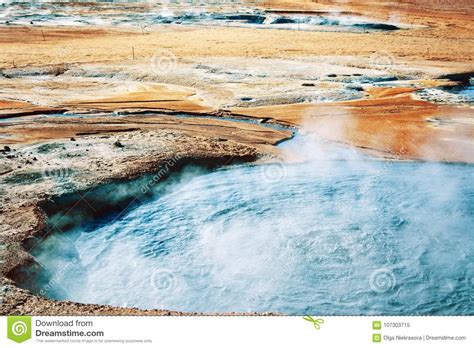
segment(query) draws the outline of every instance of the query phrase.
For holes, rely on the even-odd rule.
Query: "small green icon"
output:
[[[321,324],[325,323],[324,322],[324,320],[320,318],[316,319],[315,319],[310,316],[306,316],[302,318],[305,320],[313,323],[315,329],[319,330],[321,328]]]
[[[381,330],[382,325],[381,321],[373,321],[372,326],[373,329],[376,330]]]
[[[373,334],[372,339],[373,342],[378,343],[382,341],[382,339],[381,334]]]
[[[7,338],[18,343],[21,343],[31,338],[32,336],[31,331],[31,316],[9,316],[7,319],[7,327],[8,325],[7,334]]]

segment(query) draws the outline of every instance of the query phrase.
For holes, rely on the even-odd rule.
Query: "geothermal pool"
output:
[[[67,2],[59,4],[51,3],[41,3],[24,6],[20,3],[12,3],[0,4],[0,24],[15,25],[33,25],[37,26],[48,25],[62,26],[66,25],[83,26],[93,26],[98,25],[139,27],[145,32],[147,27],[165,25],[193,25],[245,27],[249,28],[272,29],[323,31],[347,31],[363,33],[373,31],[389,31],[410,28],[414,26],[396,22],[381,22],[375,19],[354,15],[341,14],[337,10],[332,13],[282,13],[271,11],[265,11],[243,6],[237,3],[222,3],[218,6],[213,6],[184,4],[173,6],[162,4],[134,6],[132,2],[125,6],[119,7],[120,11],[115,8],[111,9],[107,3],[103,3],[99,6],[89,5],[86,11],[78,11],[76,6],[72,6]]]
[[[332,152],[320,151],[319,144],[309,144],[299,137],[280,146],[306,154],[304,162],[257,165],[238,165],[210,172],[189,169],[167,181],[154,197],[128,211],[115,220],[96,221],[84,227],[49,237],[33,252],[45,273],[37,285],[41,293],[55,299],[133,307],[206,312],[276,312],[296,315],[307,313],[346,315],[351,314],[474,314],[474,208],[473,167],[468,165],[384,161],[371,159],[349,150],[333,147]]]

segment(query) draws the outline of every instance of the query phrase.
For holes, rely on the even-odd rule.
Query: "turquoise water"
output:
[[[35,250],[35,256],[49,273],[50,281],[43,284],[44,293],[56,299],[144,308],[162,308],[181,311],[224,312],[271,311],[290,314],[316,313],[331,314],[474,314],[474,194],[472,166],[405,162],[376,161],[343,149],[334,149],[330,156],[311,148],[312,152],[305,162],[297,164],[242,165],[205,173],[189,170],[169,183],[164,191],[113,221],[101,221],[82,229],[54,235]],[[285,146],[304,149],[295,139]]]

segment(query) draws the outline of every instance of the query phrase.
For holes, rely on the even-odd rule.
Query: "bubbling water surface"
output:
[[[330,156],[316,155],[299,164],[240,165],[202,174],[187,173],[185,180],[176,180],[152,200],[142,204],[113,221],[105,221],[63,234],[56,234],[46,240],[36,252],[37,259],[50,274],[48,295],[53,298],[80,302],[186,311],[215,312],[271,311],[290,314],[318,313],[325,314],[473,314],[474,208],[473,167],[468,165],[380,161],[335,148]],[[299,149],[298,139],[289,145]]]

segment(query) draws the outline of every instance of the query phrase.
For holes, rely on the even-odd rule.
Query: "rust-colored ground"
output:
[[[243,28],[163,26],[160,30],[143,33],[137,29],[0,26],[0,67],[6,70],[57,65],[88,65],[93,68],[121,65],[129,69],[141,68],[158,52],[165,50],[172,53],[180,64],[204,58],[241,59],[242,63],[251,58],[265,59],[272,58],[294,59],[318,57],[347,57],[349,66],[364,66],[362,60],[380,52],[387,53],[406,70],[411,64],[446,73],[473,71],[474,67],[473,15],[471,2],[455,1],[446,6],[443,2],[417,1],[349,1],[344,3],[327,1],[277,1],[265,1],[261,7],[280,10],[333,12],[337,11],[411,24],[415,28],[389,32],[375,32],[368,34],[337,32],[303,32],[292,30],[259,30]],[[415,100],[412,89],[371,89],[364,100],[325,104],[290,104],[232,109],[236,113],[261,117],[272,117],[279,121],[294,123],[331,139],[404,157],[433,160],[472,162],[473,108],[441,105]],[[197,113],[210,113],[226,107],[218,102],[225,91],[200,81],[199,90],[193,90],[191,86],[179,86],[181,80],[175,79],[166,87],[151,86],[147,81],[139,90],[109,91],[104,84],[103,92],[93,95],[84,88],[84,96],[79,88],[75,95],[62,102],[34,105],[23,102],[25,90],[19,87],[15,95],[8,94],[9,103],[14,96],[19,101],[0,110],[0,115],[25,115],[65,109],[106,111],[125,110],[161,110]],[[214,98],[212,102],[201,95],[210,95]],[[338,134],[333,133],[334,127],[342,131]],[[435,79],[431,86],[439,83]]]
[[[39,106],[26,102],[16,101],[0,100],[0,119],[3,118],[12,117],[25,116],[39,114],[58,113],[67,110],[63,108],[51,107],[45,107]]]
[[[391,155],[401,159],[418,159],[455,162],[474,162],[473,148],[474,130],[474,120],[472,108],[436,104],[414,99],[409,88],[381,88],[371,91],[367,99],[336,103],[280,105],[264,107],[231,109],[237,114],[255,117],[270,117],[280,122],[302,127],[305,131],[315,133],[326,139],[354,145],[358,147],[375,151],[385,155]]]
[[[161,85],[148,86],[145,90],[136,91],[124,94],[101,99],[73,101],[65,105],[73,109],[89,109],[99,111],[113,111],[123,109],[130,111],[135,110],[164,110],[191,113],[209,114],[215,111],[212,107],[204,105],[206,103],[201,99],[196,97],[192,90],[177,86]]]

